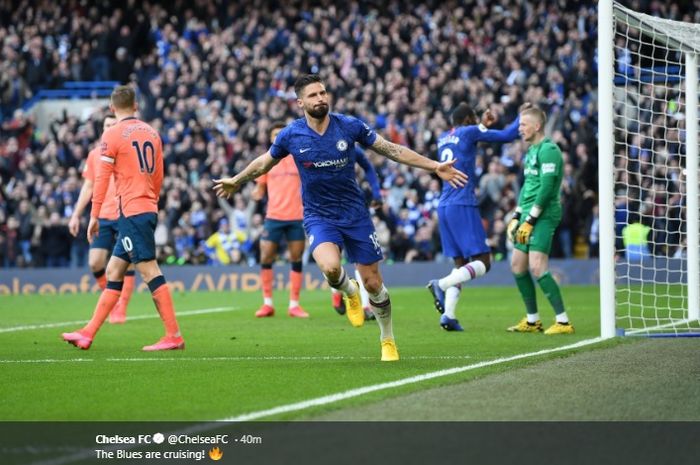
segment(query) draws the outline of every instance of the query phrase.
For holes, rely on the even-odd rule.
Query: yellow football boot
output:
[[[356,287],[356,293],[352,296],[343,295],[346,309],[346,314],[350,322],[353,327],[362,327],[365,321],[365,315],[361,300],[358,282],[354,279],[350,279],[351,283]]]
[[[518,324],[507,328],[507,331],[512,332],[520,332],[529,333],[542,332],[542,322],[539,320],[532,324],[528,323],[527,317],[524,317]]]
[[[551,326],[544,331],[544,335],[567,334],[572,334],[575,332],[574,327],[570,323],[564,324],[557,322]]]
[[[395,342],[393,338],[386,338],[381,341],[381,361],[399,361],[399,356],[397,348]]]

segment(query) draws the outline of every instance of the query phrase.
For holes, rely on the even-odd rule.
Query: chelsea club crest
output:
[[[343,139],[339,139],[336,145],[337,150],[342,152],[346,151],[348,147],[348,143]]]

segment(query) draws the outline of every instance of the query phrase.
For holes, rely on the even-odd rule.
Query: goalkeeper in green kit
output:
[[[535,286],[531,274],[532,273],[552,306],[556,314],[556,322],[543,333],[550,335],[575,333],[565,310],[559,286],[548,270],[548,259],[554,232],[561,220],[562,212],[560,201],[560,191],[563,175],[563,160],[561,151],[555,143],[543,135],[546,117],[541,109],[534,107],[528,107],[520,113],[519,133],[523,140],[530,145],[524,160],[524,182],[515,212],[507,227],[507,234],[514,243],[511,267],[519,291],[525,304],[527,315],[517,325],[507,328],[512,332],[539,332],[543,330],[538,311]]]

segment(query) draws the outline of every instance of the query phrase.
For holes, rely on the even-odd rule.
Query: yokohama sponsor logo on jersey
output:
[[[344,157],[339,159],[314,162],[308,161],[302,163],[305,168],[326,168],[328,167],[341,168],[347,165],[348,161],[348,157]]]

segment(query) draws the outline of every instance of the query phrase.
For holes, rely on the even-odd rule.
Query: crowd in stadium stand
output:
[[[565,214],[555,240],[553,257],[595,256],[597,240],[597,210],[596,5],[559,1],[397,1],[370,3],[290,2],[280,9],[275,2],[207,0],[164,2],[103,2],[0,2],[0,229],[0,262],[7,266],[83,266],[88,247],[83,230],[76,239],[69,238],[66,225],[81,186],[80,166],[98,138],[105,108],[86,121],[65,115],[55,120],[47,132],[38,132],[32,120],[20,109],[39,89],[59,87],[64,81],[111,80],[133,84],[139,88],[140,117],[158,129],[163,137],[166,169],[156,236],[160,261],[168,263],[256,263],[265,205],[250,201],[251,183],[229,203],[223,204],[212,193],[210,179],[238,171],[267,148],[270,122],[300,117],[293,90],[294,78],[301,72],[320,72],[333,99],[333,110],[359,116],[385,137],[435,158],[437,134],[448,128],[450,110],[465,100],[480,113],[489,108],[500,117],[495,127],[505,126],[516,117],[518,107],[526,101],[540,105],[548,115],[547,131],[564,152],[565,176],[561,195]],[[388,259],[398,261],[441,259],[436,213],[441,184],[435,176],[390,161],[368,151],[381,183],[384,204],[373,213],[379,240]],[[476,179],[484,221],[495,260],[505,259],[509,252],[504,227],[519,190],[524,144],[519,141],[504,145],[484,145],[480,149]],[[216,238],[226,237],[227,261],[217,257]],[[369,200],[370,189],[357,171]],[[670,7],[653,2],[664,13]]]
[[[686,200],[685,191],[686,119],[683,87],[685,83],[679,75],[683,67],[684,57],[681,51],[659,41],[655,43],[647,36],[641,37],[633,27],[621,26],[616,39],[616,69],[620,100],[615,116],[615,146],[614,150],[615,170],[614,186],[615,196],[616,248],[618,258],[623,257],[630,261],[643,260],[654,256],[683,258],[686,254]],[[700,23],[700,2],[695,1],[693,15],[683,12],[677,4],[657,11],[662,18]],[[688,9],[690,1],[682,6]]]

